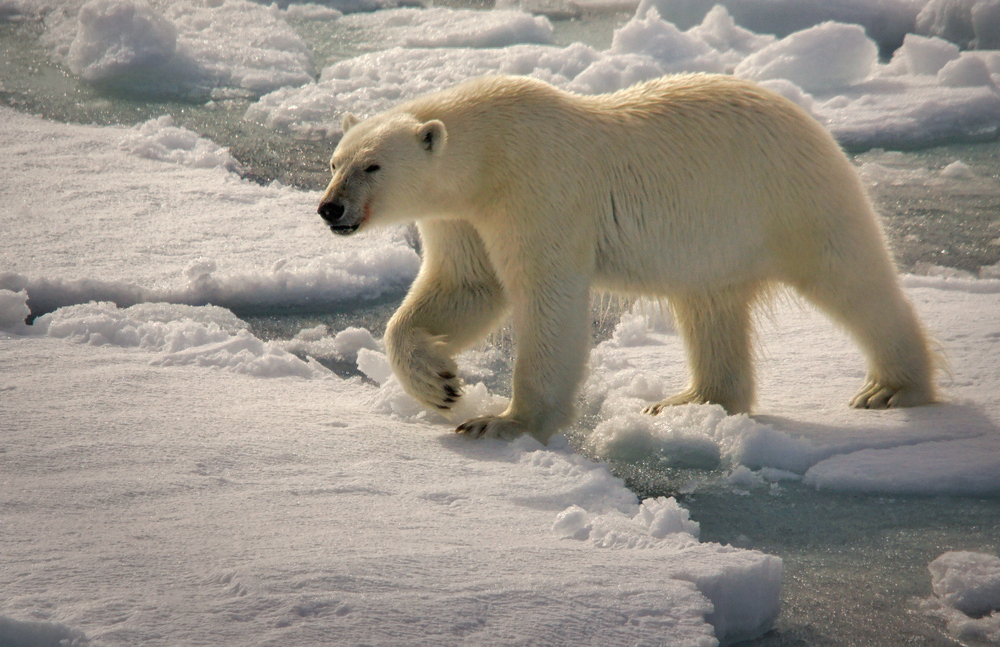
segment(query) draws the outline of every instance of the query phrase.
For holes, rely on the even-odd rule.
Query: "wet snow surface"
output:
[[[492,11],[404,6],[378,0],[270,7],[241,1],[180,2],[0,0],[4,42],[35,46],[48,62],[21,69],[22,50],[4,51],[0,98],[25,110],[128,125],[70,125],[0,107],[0,591],[0,645],[8,646],[236,644],[259,645],[712,645],[760,636],[759,645],[1000,643],[997,541],[1000,513],[1000,284],[995,245],[1000,176],[994,144],[946,149],[936,157],[872,150],[856,158],[896,240],[925,249],[903,284],[947,361],[942,405],[905,411],[857,412],[845,406],[865,375],[861,355],[837,328],[794,298],[781,298],[761,321],[760,402],[756,416],[728,416],[716,406],[682,406],[652,418],[637,411],[684,385],[683,346],[660,305],[642,302],[595,309],[599,333],[580,401],[581,421],[545,448],[532,440],[472,442],[452,434],[453,422],[420,408],[391,377],[381,344],[381,328],[420,266],[413,231],[405,227],[334,241],[314,215],[318,193],[262,179],[256,160],[185,127],[194,112],[225,140],[256,132],[286,138],[273,154],[333,148],[343,111],[371,114],[409,97],[485,72],[529,73],[577,92],[603,92],[676,70],[726,72],[757,80],[800,103],[848,146],[915,148],[935,143],[991,141],[1000,129],[1000,61],[995,2],[801,2],[768,14],[764,2],[689,3],[506,3]],[[459,360],[467,388],[456,417],[495,412],[506,406],[512,347],[503,334]],[[954,201],[968,222],[946,224],[942,243],[905,217],[937,218]],[[620,15],[613,37],[579,44],[572,35]]]

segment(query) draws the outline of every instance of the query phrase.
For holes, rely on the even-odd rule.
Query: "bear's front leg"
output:
[[[454,355],[486,334],[505,310],[506,299],[477,233],[466,223],[455,221],[423,222],[420,227],[424,249],[421,269],[407,297],[387,325],[385,340],[388,359],[404,390],[426,406],[442,410],[449,410],[460,397],[461,391]]]
[[[581,277],[559,279],[549,273],[544,284],[531,286],[512,297],[514,308],[514,329],[517,351],[513,379],[512,399],[507,410],[498,416],[485,416],[466,421],[455,430],[471,437],[512,438],[528,433],[544,444],[573,418],[575,394],[582,378],[590,343],[589,283]]]

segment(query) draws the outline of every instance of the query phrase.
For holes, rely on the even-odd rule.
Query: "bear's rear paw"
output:
[[[722,406],[730,416],[740,413],[746,413],[751,409],[746,397],[724,397],[720,395],[710,396],[698,389],[690,388],[660,402],[645,407],[641,412],[651,415],[657,415],[669,407],[688,404],[717,404]]]
[[[706,404],[708,400],[691,391],[685,391],[657,403],[645,407],[642,412],[649,415],[659,415],[665,408],[686,404]]]
[[[472,438],[493,438],[510,440],[529,432],[524,426],[514,420],[500,416],[483,416],[468,420],[457,427],[456,432]]]
[[[850,406],[854,408],[865,409],[881,409],[911,407],[931,404],[934,400],[928,389],[910,386],[889,386],[876,381],[869,381],[851,401]]]
[[[650,405],[642,409],[642,413],[650,415],[657,415],[661,413],[666,407],[673,406],[666,401],[662,401],[657,403]]]

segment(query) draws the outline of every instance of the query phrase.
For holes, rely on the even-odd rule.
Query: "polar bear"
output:
[[[510,438],[527,432],[544,443],[571,420],[590,345],[590,294],[597,289],[668,299],[685,343],[691,382],[683,392],[645,409],[654,415],[666,406],[687,403],[720,403],[731,415],[750,411],[754,398],[752,307],[777,284],[789,285],[851,332],[868,360],[867,382],[851,403],[856,408],[879,408],[921,405],[934,401],[932,358],[922,328],[902,292],[877,218],[853,167],[830,135],[797,105],[756,85],[729,76],[696,74],[664,77],[603,96],[576,96],[529,77],[488,76],[406,102],[363,122],[348,114],[331,162],[333,176],[317,210],[334,233],[346,235],[378,225],[417,220],[423,246],[421,269],[402,305],[388,323],[385,338],[388,358],[404,389],[427,406],[449,410],[462,393],[454,355],[486,335],[509,311],[517,347],[510,406],[500,415],[469,419],[456,430],[467,435]]]

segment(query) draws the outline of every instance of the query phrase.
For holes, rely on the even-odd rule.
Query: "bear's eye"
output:
[[[367,173],[374,173],[380,170],[380,166],[377,164],[372,164],[367,167],[363,170]]]

